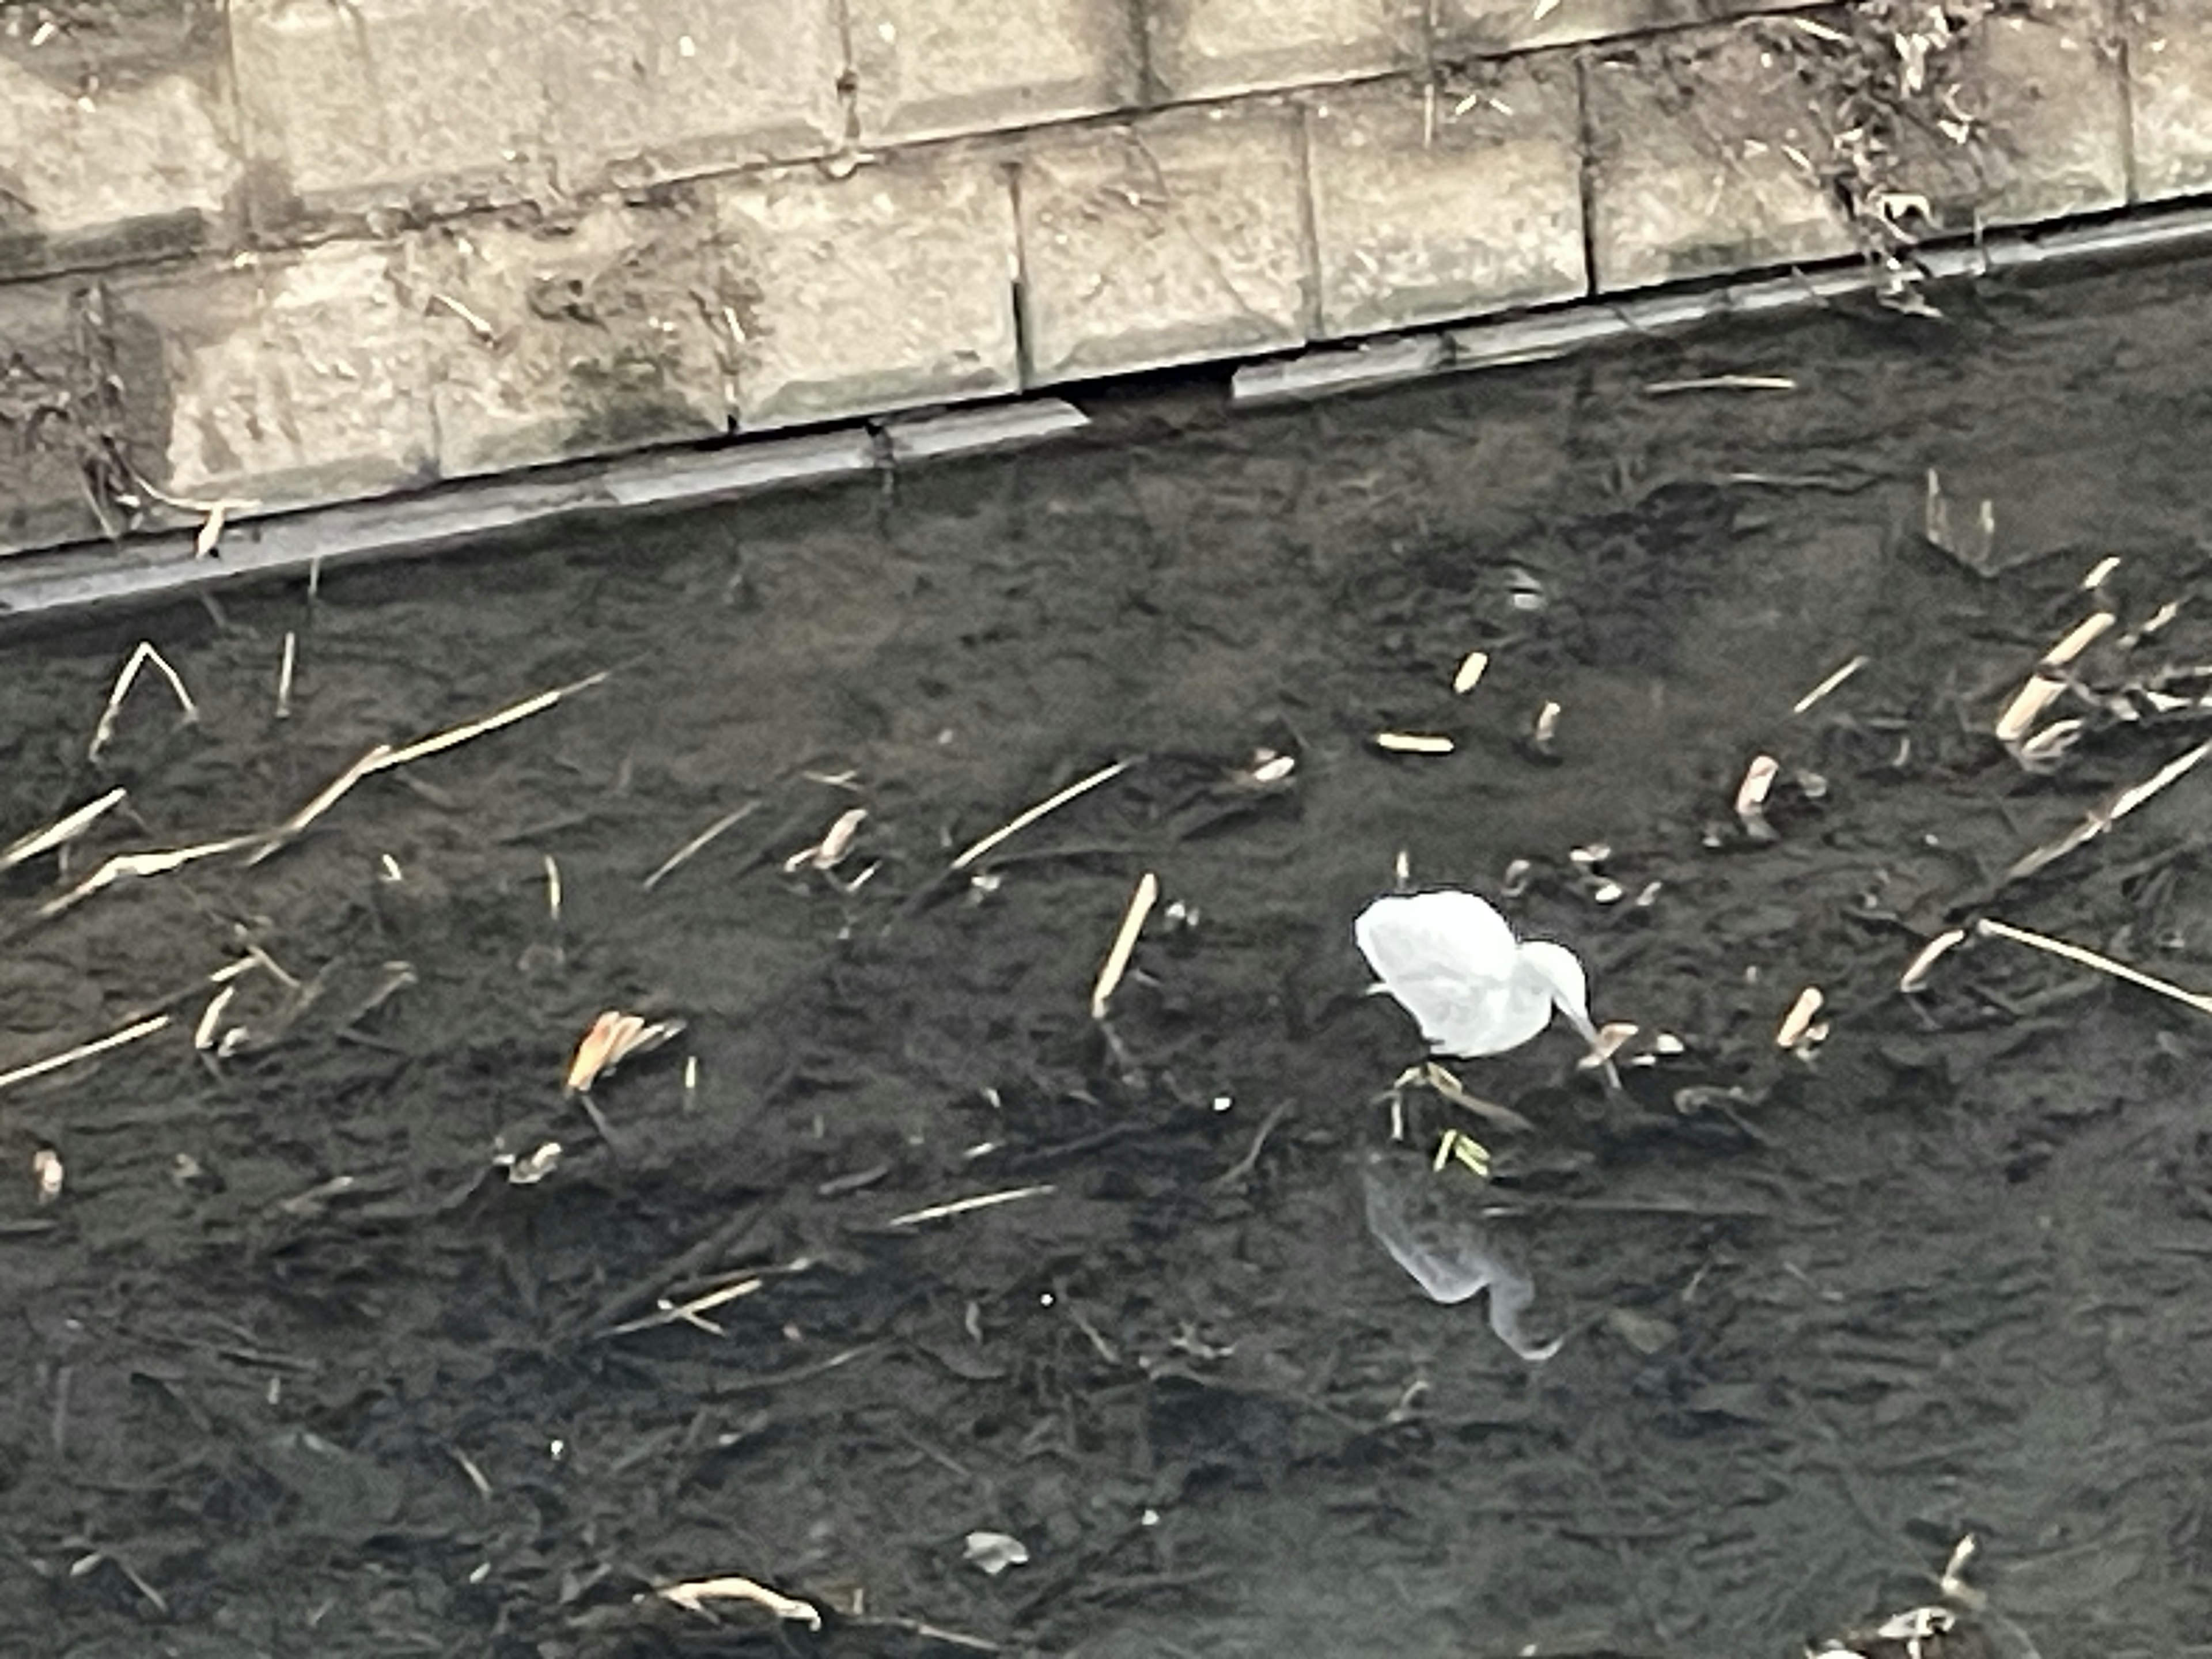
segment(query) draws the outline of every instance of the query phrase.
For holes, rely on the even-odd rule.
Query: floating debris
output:
[[[811,1632],[819,1632],[823,1622],[819,1611],[811,1603],[781,1594],[749,1578],[730,1576],[677,1583],[658,1588],[653,1593],[661,1599],[691,1612],[709,1615],[711,1603],[736,1601],[762,1607],[781,1620],[801,1625]]]
[[[1788,1051],[1808,1051],[1825,1038],[1827,1026],[1815,1022],[1826,1000],[1818,987],[1805,987],[1785,1015],[1776,1034],[1776,1046]]]
[[[1796,701],[1790,710],[1793,716],[1804,714],[1858,673],[1871,659],[1861,653],[1854,657],[1832,672]]]
[[[1051,1194],[1057,1189],[1052,1183],[1044,1183],[1004,1190],[933,1206],[893,1217],[884,1224],[894,1227],[910,1226]]]
[[[1762,753],[1750,761],[1735,792],[1734,811],[1747,834],[1754,841],[1769,842],[1778,839],[1777,833],[1765,818],[1765,806],[1780,769],[1777,759]]]
[[[1978,933],[2003,939],[2061,957],[2172,1000],[2200,1012],[2212,1014],[2212,995],[2191,991],[2079,945],[1989,918],[1983,918],[1975,925]]]
[[[996,1577],[1012,1567],[1027,1564],[1031,1559],[1027,1547],[1018,1538],[1001,1532],[978,1530],[969,1533],[963,1541],[964,1559],[990,1577]]]
[[[1125,973],[1142,929],[1160,894],[1157,875],[1146,871],[1139,880],[1094,985],[1090,1003],[1091,1018],[1095,1021],[1104,1021],[1112,996]]]
[[[1451,687],[1455,695],[1465,695],[1477,688],[1487,670],[1491,659],[1488,652],[1476,650],[1467,653],[1452,678]]]
[[[655,1049],[681,1033],[685,1027],[681,1019],[649,1023],[641,1016],[609,1010],[600,1014],[579,1043],[566,1075],[564,1091],[570,1094],[587,1094],[599,1078],[613,1071],[624,1059]]]
[[[4,872],[47,851],[59,849],[78,837],[95,822],[126,798],[127,789],[118,787],[45,828],[21,837],[0,852],[0,872]]]
[[[757,810],[761,803],[756,800],[725,814],[681,846],[642,880],[646,890],[652,890],[663,880],[702,851],[723,834]]]
[[[1042,800],[970,845],[954,859],[950,868],[956,872],[965,869],[1006,841],[1054,811],[1127,771],[1136,761],[1133,758],[1112,763]]]
[[[0,1074],[0,1091],[9,1088],[148,1037],[169,1026],[171,1016],[163,1013],[143,1019],[112,1034]]]
[[[97,724],[87,751],[87,760],[94,763],[113,738],[123,704],[140,671],[150,664],[165,679],[179,707],[182,724],[197,724],[200,712],[177,672],[150,642],[142,641],[134,647],[119,672]]]
[[[1954,927],[1940,933],[1931,939],[1916,954],[1900,976],[1898,988],[1901,993],[1911,994],[1921,988],[1939,961],[1968,937],[1966,929]]]
[[[31,1161],[37,1203],[42,1206],[49,1205],[58,1200],[63,1191],[65,1177],[64,1164],[58,1154],[51,1147],[41,1147],[35,1152]]]
[[[1447,736],[1389,731],[1376,732],[1373,741],[1376,748],[1389,753],[1439,756],[1452,754],[1456,746],[1454,739]]]

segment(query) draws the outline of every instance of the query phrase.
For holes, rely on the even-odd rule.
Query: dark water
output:
[[[291,846],[118,882],[53,917],[51,854],[3,878],[0,1070],[171,1010],[168,1030],[0,1095],[0,1624],[46,1654],[831,1654],[1773,1656],[1919,1601],[1963,1533],[1996,1614],[1982,1651],[2061,1656],[2210,1653],[2208,1016],[1995,938],[1951,952],[1909,999],[1897,977],[1926,939],[1987,915],[2212,988],[2205,769],[2029,879],[2006,868],[2200,740],[2212,310],[2200,264],[1943,299],[1940,324],[1853,313],[1233,420],[1190,387],[1101,404],[1097,441],[475,560],[362,572],[9,643],[0,720],[0,840],[125,785],[60,881],[118,852],[183,848],[279,823],[357,758],[606,670],[558,706],[358,786]],[[1532,1126],[1500,1133],[1417,1091],[1394,1147],[1383,1091],[1419,1054],[1409,1023],[1363,987],[1348,925],[1404,855],[1413,880],[1498,893],[1513,920],[1583,954],[1600,1020],[1637,1024],[1610,1100],[1563,1033],[1460,1074]],[[1516,1358],[1475,1302],[1434,1304],[1368,1236],[1361,1177],[1372,1157],[1433,1226],[1477,1225],[1528,1274],[1545,1363]],[[2082,720],[2072,747],[2026,770],[1990,733],[2042,652],[2100,604],[2115,613],[2049,715]],[[560,1085],[578,1036],[607,1008],[686,1023],[577,1103]],[[158,644],[201,706],[191,726],[144,682],[97,766],[84,753],[115,669],[139,637]],[[808,1600],[826,1627],[684,1613],[651,1589],[730,1574]],[[1088,1018],[1093,977],[1141,872],[1163,894],[1104,1030]],[[1965,515],[1993,502],[1991,570],[1972,570],[1922,538],[1929,468]],[[1061,786],[1121,759],[1128,769],[956,873],[958,850]],[[1730,809],[1747,762],[1781,763],[1763,842]],[[849,808],[868,814],[835,871],[785,867]],[[1726,373],[1793,376],[1795,391],[1650,392],[1650,383]],[[1427,1161],[1447,1126],[1491,1144],[1493,1182]],[[994,1577],[963,1559],[971,1531],[1018,1537],[1030,1559]],[[1808,985],[1830,1030],[1809,1055],[1774,1041]],[[234,994],[194,1051],[214,973],[252,948]],[[1448,757],[1378,753],[1385,729],[1452,736]],[[652,889],[642,879],[701,830],[750,811]],[[527,1186],[492,1162],[552,1142],[558,1164]],[[40,1148],[60,1155],[64,1191],[41,1206],[28,1171]],[[751,1277],[758,1286],[685,1318],[628,1327]],[[285,635],[298,644],[292,712],[273,713]],[[1799,696],[1858,655],[1862,670],[1802,715]],[[1296,757],[1286,783],[1249,781],[1260,749]],[[917,1209],[1012,1192],[997,1206],[902,1224]],[[1448,682],[1474,648],[1493,663],[1467,697]]]

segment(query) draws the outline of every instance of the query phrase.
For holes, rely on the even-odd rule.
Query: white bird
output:
[[[1503,1053],[1530,1041],[1546,1028],[1556,1012],[1565,1017],[1596,1052],[1599,1040],[1589,1014],[1586,976],[1581,963],[1565,946],[1545,941],[1519,941],[1495,908],[1473,893],[1449,890],[1376,898],[1355,920],[1354,939],[1386,991],[1413,1017],[1435,1054],[1471,1058]]]

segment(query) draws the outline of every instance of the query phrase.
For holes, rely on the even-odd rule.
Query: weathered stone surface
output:
[[[1586,288],[1580,204],[1579,96],[1573,62],[1547,56],[1498,66],[1455,100],[1398,79],[1316,97],[1308,109],[1308,149],[1319,262],[1322,332],[1334,337],[1435,323],[1450,318],[1578,296]]]
[[[1134,104],[1141,89],[1134,11],[1127,0],[1002,0],[988,7],[968,0],[848,0],[861,137],[867,143],[920,139],[1025,125],[1114,111]]]
[[[1419,0],[1152,0],[1146,9],[1151,73],[1161,95],[1169,101],[1205,98],[1304,84],[1337,82],[1421,65],[1425,50],[1425,21]]]
[[[79,329],[68,286],[55,283],[0,287],[0,552],[86,538],[99,532],[84,468],[97,447],[97,433],[87,429],[82,416],[92,382],[78,341]]]
[[[830,153],[844,137],[844,118],[837,83],[845,69],[845,50],[835,0],[595,0],[559,10],[546,38],[553,148],[566,187],[579,188],[611,173],[625,179],[676,176],[766,160],[797,160]]]
[[[428,480],[434,450],[425,319],[407,305],[392,276],[392,251],[380,244],[334,243],[296,255],[264,258],[248,266],[189,270],[131,280],[118,289],[118,310],[160,336],[167,419],[166,441],[150,473],[167,494],[191,500],[251,501],[271,511],[375,494]]]
[[[2136,196],[2145,202],[2212,190],[2212,0],[2135,0],[2127,35],[2127,64],[2130,77]]]
[[[1311,280],[1307,267],[1304,194],[1295,111],[1271,100],[1222,109],[1166,112],[1131,125],[1057,135],[1034,143],[1021,166],[1023,294],[1031,379],[1039,384],[1301,343],[1316,325]]]
[[[407,243],[403,297],[428,322],[439,472],[453,477],[721,434],[728,421],[711,225],[681,204],[648,210],[600,204],[566,224],[474,222],[428,230]]]
[[[549,38],[567,9],[556,0],[232,0],[234,48],[248,145],[267,191],[256,210],[279,219],[295,198],[313,210],[343,212],[398,205],[441,207],[518,199],[542,183],[543,138],[548,125]]]
[[[113,20],[108,27],[63,28],[41,21],[43,8],[0,9],[0,276],[173,254],[230,237],[228,200],[241,175],[222,15],[207,0],[183,0],[154,15]]]
[[[1855,246],[1843,214],[1804,160],[1821,152],[1828,137],[1812,91],[1774,66],[1752,35],[1725,27],[1663,37],[1628,47],[1592,52],[1584,60],[1587,118],[1591,134],[1591,236],[1597,288],[1607,292],[1675,279],[1844,255]]]
[[[1446,59],[1498,55],[1532,49],[1679,28],[1758,13],[1822,3],[1825,0],[1560,0],[1540,15],[1533,0],[1436,0],[1436,41],[1438,56]]]
[[[737,404],[741,427],[760,428],[1007,392],[1020,384],[1012,301],[1015,234],[1010,182],[1002,167],[959,151],[939,150],[860,167],[841,179],[815,169],[787,169],[730,179],[715,185],[722,257],[722,297],[745,341],[738,354]]]
[[[1960,232],[1981,224],[2009,224],[2117,207],[2127,200],[2127,125],[2120,67],[2111,46],[2102,0],[2039,0],[2031,15],[1992,15],[1977,22],[1929,72],[1956,82],[1950,101],[1974,118],[1967,143],[1958,144],[1939,131],[1911,127],[1899,136],[1899,187],[1926,195],[1937,228]]]

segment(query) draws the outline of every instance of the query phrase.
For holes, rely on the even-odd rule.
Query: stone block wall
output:
[[[0,552],[204,515],[274,512],[579,458],[973,399],[1194,361],[1247,356],[1750,270],[1898,251],[1916,239],[2212,192],[2212,0],[0,0]]]

